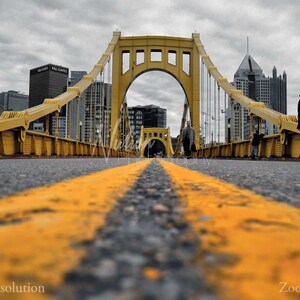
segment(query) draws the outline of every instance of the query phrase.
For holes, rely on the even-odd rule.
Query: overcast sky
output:
[[[200,36],[209,55],[224,77],[231,80],[246,53],[246,37],[250,36],[250,53],[263,70],[266,76],[270,77],[274,64],[281,75],[285,69],[288,79],[288,114],[295,114],[300,90],[299,82],[300,68],[300,0],[253,0],[249,1],[233,0],[185,0],[121,0],[117,1],[91,0],[0,0],[0,92],[14,89],[28,94],[29,80],[29,70],[47,63],[59,64],[67,67],[71,70],[84,70],[89,71],[102,55],[111,39],[113,31],[117,29],[121,31],[122,36],[141,35],[165,35],[185,37],[191,37],[193,32],[200,32]],[[180,122],[184,95],[178,83],[169,75],[159,72],[150,72],[141,76],[132,84],[127,95],[128,105],[155,103],[168,109],[168,123],[175,129]]]

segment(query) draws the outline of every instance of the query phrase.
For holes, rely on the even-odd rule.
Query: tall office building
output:
[[[29,98],[29,108],[43,103],[44,99],[49,98],[54,98],[65,91],[66,91],[68,83],[68,79],[69,69],[64,67],[50,64],[39,67],[30,70]],[[63,118],[65,115],[65,108],[60,113],[60,123],[59,125],[60,137],[64,131],[62,127],[65,119],[63,123]],[[45,117],[38,121],[42,123],[45,130]],[[53,129],[53,119],[50,118],[50,130]]]
[[[128,109],[130,124],[132,131],[134,139],[134,143],[137,147],[139,143],[141,128],[142,124],[146,128],[156,127],[159,128],[166,128],[167,124],[167,110],[158,106],[152,105],[145,106],[141,106],[129,107]],[[160,152],[165,153],[164,145],[156,141],[151,144],[149,148],[149,155],[153,156],[156,153]],[[148,148],[145,149],[145,155],[148,151]]]
[[[76,109],[77,104],[76,103],[77,99],[73,99],[69,104],[67,109],[70,109],[71,113],[70,112],[71,118],[71,119],[69,123],[70,127],[70,138],[72,139],[76,139],[76,124],[77,120]],[[84,102],[84,98],[85,94],[83,92],[80,97],[79,106],[79,122],[78,126],[80,125],[79,131],[80,130],[81,132],[81,136],[82,134],[82,130],[85,123],[84,116],[85,111]],[[71,71],[71,76],[69,79],[69,86],[73,86],[81,80],[87,73],[86,71]],[[82,135],[80,138],[80,132],[79,134],[79,140],[81,137],[81,141],[83,139]],[[66,129],[67,131],[67,126]]]
[[[284,114],[287,114],[287,75],[285,71],[284,70],[283,75],[281,75],[277,76],[277,70],[275,66],[274,66],[272,74],[272,76],[270,79],[270,102],[273,109]]]
[[[0,93],[0,114],[4,111],[21,111],[27,109],[29,104],[29,100],[28,95],[22,94],[20,92],[12,90],[8,90],[10,91]]]
[[[86,142],[90,141],[93,143],[97,140],[101,145],[105,145],[109,144],[110,127],[111,105],[111,84],[97,81],[87,89],[84,94],[85,99],[84,100],[85,106],[83,127],[82,128],[83,136]]]
[[[273,77],[271,78],[264,75],[261,68],[249,53],[247,53],[235,74],[233,84],[237,89],[242,90],[245,95],[255,101],[263,102],[268,107],[283,113],[286,113],[286,105],[287,101],[286,94],[286,81],[287,77],[285,71],[281,77],[281,75],[277,77],[277,71],[275,66],[273,70]],[[230,129],[231,139],[235,140],[242,139],[250,139],[250,117],[248,111],[237,103],[233,102],[232,109],[228,108],[226,114],[226,128],[229,123],[233,126]],[[276,130],[272,125],[267,122],[263,121],[264,127],[266,134],[272,134]],[[226,131],[225,138],[228,139],[229,131]]]

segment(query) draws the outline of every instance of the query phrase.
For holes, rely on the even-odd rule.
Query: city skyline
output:
[[[270,75],[275,64],[279,73],[288,72],[288,114],[296,114],[299,91],[298,85],[297,69],[300,65],[299,51],[300,47],[300,38],[297,34],[297,16],[299,12],[297,1],[272,1],[272,7],[268,6],[268,1],[254,1],[242,4],[237,1],[226,2],[214,0],[204,4],[194,1],[182,3],[178,1],[166,1],[162,3],[157,1],[123,1],[117,4],[107,1],[77,1],[71,5],[71,1],[47,1],[41,2],[32,0],[24,3],[4,0],[0,4],[0,13],[2,24],[0,31],[1,50],[0,91],[17,90],[28,94],[29,80],[29,70],[37,66],[52,63],[66,66],[71,70],[90,70],[105,50],[114,30],[121,30],[122,36],[135,35],[170,35],[190,37],[193,31],[199,32],[206,49],[224,77],[232,80],[235,72],[246,52],[246,37],[250,36],[250,53],[266,73]],[[138,105],[157,104],[168,109],[168,126],[175,129],[180,121],[184,97],[182,87],[168,74],[150,72],[139,77],[129,89],[127,98],[129,106]],[[87,5],[91,8],[82,13],[82,8]],[[77,25],[74,31],[74,20],[81,20]]]

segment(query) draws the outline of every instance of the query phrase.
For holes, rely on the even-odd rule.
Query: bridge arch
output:
[[[190,109],[192,125],[195,129],[196,137],[196,143],[199,144],[199,118],[200,98],[199,94],[200,88],[199,54],[194,39],[158,36],[146,36],[144,37],[120,37],[115,47],[113,54],[112,87],[112,103],[111,126],[112,133],[111,138],[111,146],[115,149],[118,139],[118,133],[117,126],[121,107],[126,94],[129,88],[136,78],[147,72],[154,71],[160,71],[165,72],[175,78],[182,88],[186,96]]]
[[[176,81],[179,85],[184,93],[185,96],[188,102],[189,102],[188,93],[187,95],[186,89],[182,84],[178,78],[171,73],[166,70],[162,69],[155,68],[157,69],[147,69],[141,72],[134,77],[136,78],[132,78],[132,79],[128,85],[126,90],[124,94],[123,100],[124,100],[127,93],[130,89],[134,82],[140,77],[145,74],[150,73],[154,71],[162,72],[163,73],[169,75],[174,79],[176,80]]]

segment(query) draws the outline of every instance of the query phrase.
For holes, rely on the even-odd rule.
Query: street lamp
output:
[[[99,139],[99,135],[100,131],[98,127],[96,130],[96,145],[98,145]]]
[[[227,126],[228,130],[228,143],[232,142],[231,141],[231,126],[230,121]]]
[[[80,136],[80,143],[82,140],[82,130],[83,122],[81,121],[79,122]]]

